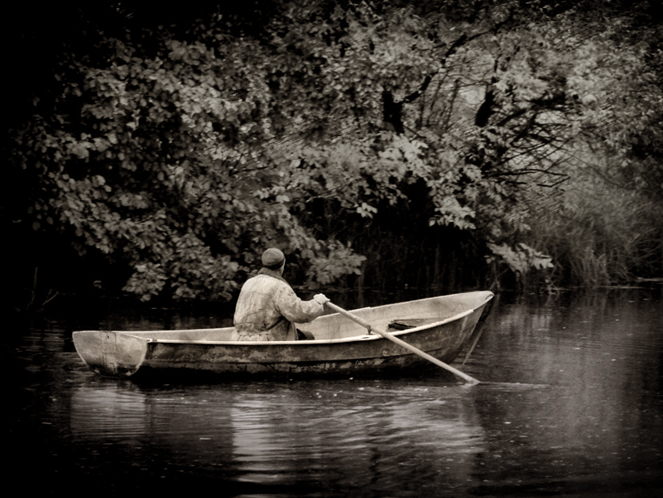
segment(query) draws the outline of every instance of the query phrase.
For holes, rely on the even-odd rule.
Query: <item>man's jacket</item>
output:
[[[236,330],[233,334],[233,340],[297,340],[297,333],[295,323],[308,323],[324,313],[324,307],[315,300],[305,301],[299,299],[292,288],[281,276],[279,272],[263,268],[258,275],[246,281],[241,290],[234,315],[234,323]]]

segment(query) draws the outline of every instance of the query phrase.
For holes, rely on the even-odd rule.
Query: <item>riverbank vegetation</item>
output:
[[[11,57],[13,106],[5,149],[8,175],[2,190],[1,222],[11,250],[7,289],[16,308],[45,302],[60,292],[88,290],[130,294],[144,301],[232,301],[265,246],[278,245],[288,255],[288,280],[311,289],[335,286],[418,287],[447,292],[471,288],[538,288],[548,291],[564,286],[596,286],[662,277],[663,255],[663,38],[656,1],[473,1],[247,1],[236,7],[203,3],[145,9],[109,0],[32,10],[24,5],[6,19],[19,47]]]

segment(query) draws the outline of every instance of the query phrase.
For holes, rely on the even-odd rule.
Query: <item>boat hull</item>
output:
[[[299,328],[313,335],[315,340],[291,341],[229,341],[233,328],[174,331],[130,332],[112,331],[88,331],[74,332],[74,342],[79,355],[90,368],[99,374],[123,377],[180,374],[212,374],[231,378],[248,377],[359,377],[389,373],[417,371],[433,365],[428,361],[379,335],[371,334],[346,318],[333,313],[308,324],[300,324]],[[396,319],[409,320],[420,325],[393,332],[395,336],[417,348],[447,363],[454,360],[486,311],[494,294],[486,290],[369,308],[353,311],[359,316],[383,330]]]

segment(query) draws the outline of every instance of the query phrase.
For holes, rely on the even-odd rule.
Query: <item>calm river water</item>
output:
[[[466,386],[440,370],[415,378],[356,380],[145,385],[99,377],[84,366],[73,349],[71,331],[82,328],[178,328],[225,323],[228,317],[190,316],[163,309],[140,313],[109,304],[91,313],[61,313],[14,325],[2,334],[2,361],[9,392],[5,428],[7,482],[19,482],[22,495],[34,491],[93,495],[123,492],[212,492],[214,496],[422,497],[510,496],[662,496],[663,488],[663,293],[660,287],[541,297],[498,298],[471,358],[463,366],[464,352],[453,365],[484,382],[476,386]]]

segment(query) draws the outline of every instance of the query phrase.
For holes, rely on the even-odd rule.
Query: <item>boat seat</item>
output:
[[[421,326],[430,323],[432,323],[439,319],[430,317],[428,318],[412,318],[396,319],[390,322],[388,327],[388,331],[398,331],[405,330]]]

